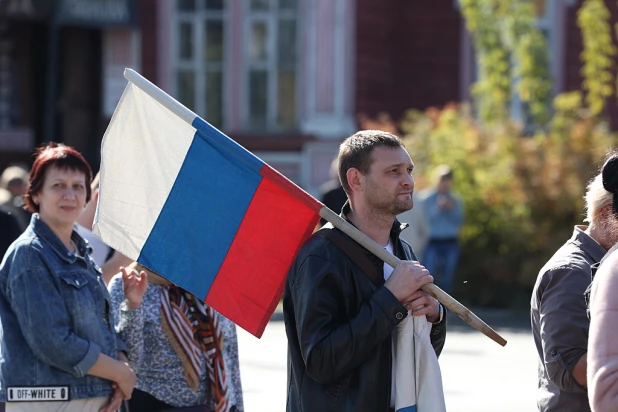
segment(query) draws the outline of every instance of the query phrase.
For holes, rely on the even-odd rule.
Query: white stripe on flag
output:
[[[196,130],[184,120],[175,115],[136,86],[129,81],[102,141],[101,150],[103,154],[101,162],[101,192],[93,232],[107,244],[135,261],[138,257],[166,201],[193,140]],[[132,161],[122,160],[128,158]]]

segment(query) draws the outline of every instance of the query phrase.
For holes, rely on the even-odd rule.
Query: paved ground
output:
[[[525,315],[514,316],[503,312],[475,311],[478,315],[501,334],[509,343],[503,348],[466,325],[456,317],[449,319],[449,331],[445,348],[440,358],[448,412],[515,412],[535,411],[536,365],[536,353]],[[261,340],[257,339],[242,329],[238,329],[239,336],[241,371],[244,392],[245,408],[247,412],[284,412],[286,387],[286,337],[282,321],[271,321]]]

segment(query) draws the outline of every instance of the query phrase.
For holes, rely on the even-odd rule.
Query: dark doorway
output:
[[[66,144],[74,147],[82,153],[94,169],[98,169],[99,157],[99,151],[102,134],[102,128],[100,123],[101,101],[102,34],[100,29],[94,29],[70,27],[62,27],[60,35],[60,48],[57,124],[58,140]]]

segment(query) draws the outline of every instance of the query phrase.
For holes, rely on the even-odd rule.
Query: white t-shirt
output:
[[[396,330],[393,332],[391,349],[392,355],[392,368],[391,401],[391,407],[395,407],[395,356],[396,350],[395,346],[396,342]],[[392,267],[385,262],[383,269],[385,282],[389,278],[394,270]],[[393,244],[389,238],[389,243],[385,247],[386,250],[392,254],[394,254]]]
[[[394,268],[393,268],[385,262],[384,265],[384,277],[385,281],[388,280],[388,279],[394,270]],[[392,254],[394,254],[393,244],[389,238],[389,243],[384,247],[386,250]]]

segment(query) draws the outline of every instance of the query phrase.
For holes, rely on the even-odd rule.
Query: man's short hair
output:
[[[355,168],[365,175],[369,173],[372,162],[371,154],[374,148],[382,146],[395,148],[400,147],[406,148],[404,144],[399,137],[390,133],[378,130],[364,130],[356,133],[347,138],[340,146],[338,158],[338,162],[339,178],[346,193],[350,195],[351,189],[347,180],[347,171],[351,168]]]

